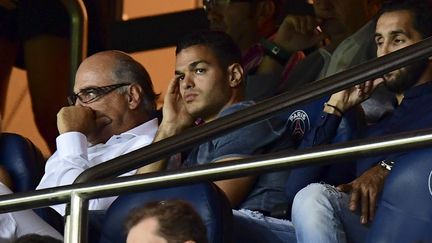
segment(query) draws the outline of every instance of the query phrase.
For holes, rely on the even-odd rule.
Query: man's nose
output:
[[[185,75],[184,78],[181,83],[181,88],[185,89],[189,89],[194,87],[194,83],[193,78],[189,75]]]
[[[75,102],[74,106],[84,107],[88,105],[82,102],[81,101],[78,97]]]
[[[379,57],[389,54],[391,52],[388,46],[389,45],[383,44],[384,45],[380,48],[378,50],[377,56]]]

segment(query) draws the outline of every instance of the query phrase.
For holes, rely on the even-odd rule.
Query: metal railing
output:
[[[253,106],[207,123],[178,135],[163,140],[96,166],[84,171],[74,182],[79,183],[104,178],[114,177],[158,160],[172,154],[175,154],[193,146],[222,135],[240,127],[280,114],[296,105],[300,105],[312,100],[328,95],[389,72],[415,61],[432,56],[432,38],[428,38],[423,41],[349,69],[329,77],[313,83],[293,92],[288,92],[266,100]]]
[[[300,90],[280,95],[246,109],[175,136],[94,167],[84,172],[77,180],[78,184],[34,191],[0,196],[0,212],[6,212],[40,207],[62,203],[71,203],[70,212],[65,229],[65,243],[86,242],[87,230],[87,208],[89,199],[117,195],[134,191],[140,191],[201,181],[212,181],[268,172],[300,166],[312,165],[363,156],[369,156],[384,152],[400,151],[408,149],[428,146],[432,145],[432,129],[424,130],[379,138],[369,139],[307,149],[259,156],[252,158],[221,163],[211,164],[191,168],[140,175],[124,178],[116,178],[109,180],[102,179],[116,176],[139,167],[226,133],[238,128],[283,112],[292,107],[335,92],[384,74],[388,72],[407,65],[417,60],[432,56],[432,39],[430,38],[421,42],[332,76],[304,87]],[[81,0],[76,1],[82,5]]]
[[[75,76],[75,74],[80,64],[84,58],[87,53],[88,25],[88,20],[86,8],[82,0],[61,0],[63,4],[66,8],[70,16],[70,24],[71,28],[70,32],[71,36],[70,43],[70,74],[68,86],[68,93],[74,92],[73,91]]]
[[[191,168],[118,178],[108,181],[99,181],[72,185],[21,193],[4,195],[0,196],[0,213],[71,202],[70,214],[65,231],[65,242],[82,243],[87,241],[87,207],[89,199],[112,196],[127,193],[180,185],[201,181],[213,181],[269,172],[302,166],[330,163],[348,159],[375,155],[385,152],[403,151],[414,148],[419,148],[432,145],[432,129],[417,131],[371,139],[367,139],[332,145],[316,147],[295,151],[287,151],[274,154],[263,155],[252,158],[231,161],[223,163],[208,164]]]

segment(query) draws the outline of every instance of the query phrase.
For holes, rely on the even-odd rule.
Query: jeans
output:
[[[279,219],[265,216],[259,212],[245,209],[233,210],[233,218],[234,224],[233,226],[234,242],[239,243],[268,243],[291,243],[296,242],[294,229],[292,223],[287,220]]]
[[[325,184],[314,183],[306,187],[297,193],[293,203],[292,212],[292,222],[295,228],[296,236],[298,242],[316,243],[317,242],[327,243],[348,242],[364,242],[366,241],[369,228],[360,223],[360,215],[352,212],[348,209],[349,195],[338,191],[335,187]]]

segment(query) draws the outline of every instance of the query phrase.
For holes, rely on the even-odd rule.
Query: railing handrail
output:
[[[308,85],[304,86],[300,89],[282,94],[259,103],[253,106],[218,119],[211,122],[166,139],[100,164],[86,170],[76,179],[75,183],[79,183],[117,176],[184,150],[198,144],[229,132],[235,129],[272,116],[279,114],[295,105],[303,104],[308,101],[325,96],[379,76],[409,64],[420,59],[432,56],[432,38],[428,38],[420,42],[412,45],[379,58],[372,60]]]
[[[80,64],[84,58],[87,54],[88,24],[88,18],[86,8],[82,0],[62,0],[63,5],[65,6],[70,16],[70,73],[68,87],[68,92],[70,95],[73,91],[75,76],[75,74]]]
[[[230,161],[222,163],[207,164],[189,168],[116,178],[108,181],[104,180],[70,185],[33,191],[2,195],[0,197],[0,213],[28,209],[69,202],[71,194],[78,194],[85,200],[100,197],[107,197],[137,191],[143,191],[158,188],[169,187],[202,181],[212,181],[268,172],[300,166],[313,165],[327,163],[353,158],[371,156],[384,152],[403,151],[415,148],[420,148],[432,145],[432,129],[419,130],[374,138],[363,139],[337,144],[314,147],[306,149],[285,151],[273,154],[262,155],[251,158]]]

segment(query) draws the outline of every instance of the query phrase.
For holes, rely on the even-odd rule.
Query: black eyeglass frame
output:
[[[120,84],[116,84],[99,87],[91,87],[83,89],[82,89],[77,93],[75,93],[67,97],[67,98],[69,105],[75,105],[77,99],[79,99],[81,103],[87,104],[91,103],[97,100],[115,90],[121,87],[128,86],[126,85],[131,85],[131,83],[118,83]],[[96,93],[94,97],[87,99],[83,98],[83,94],[87,93],[88,94],[89,93],[92,92]]]

